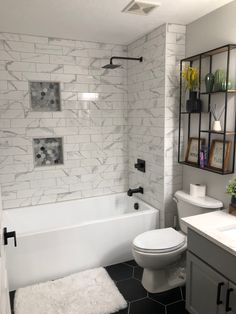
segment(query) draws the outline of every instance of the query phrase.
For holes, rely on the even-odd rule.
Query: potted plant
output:
[[[234,180],[230,180],[226,188],[226,193],[227,193],[231,195],[231,206],[236,208],[236,179],[232,179]]]
[[[192,67],[188,65],[186,66],[185,66],[182,72],[182,76],[185,81],[186,85],[186,91],[189,90],[189,98],[186,102],[186,111],[189,112],[201,112],[201,108],[202,106],[201,100],[197,98],[197,93],[196,89],[198,88],[199,82],[199,75],[198,70],[196,67]]]

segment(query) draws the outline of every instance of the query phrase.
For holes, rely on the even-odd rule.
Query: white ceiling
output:
[[[128,4],[130,0],[0,0],[0,31],[23,33],[53,37],[77,39],[110,43],[127,44],[131,42],[155,28],[166,22],[182,24],[188,24],[202,16],[232,1],[233,0],[159,0],[163,4],[147,16],[142,16],[131,14],[121,13],[122,9]]]

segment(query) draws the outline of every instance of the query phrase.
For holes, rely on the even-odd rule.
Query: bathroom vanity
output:
[[[217,211],[206,214],[183,218],[183,222],[187,224],[188,228],[187,272],[186,293],[186,308],[192,314],[213,314],[236,313],[236,217],[230,215],[224,211]]]

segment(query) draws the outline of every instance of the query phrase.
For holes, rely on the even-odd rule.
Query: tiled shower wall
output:
[[[4,208],[8,208],[47,203],[126,191],[130,187],[144,186],[145,193],[142,198],[159,209],[161,213],[161,225],[172,225],[176,207],[172,201],[172,194],[182,186],[182,171],[177,162],[178,90],[178,61],[184,56],[185,44],[185,27],[177,25],[170,24],[162,26],[128,46],[128,55],[135,57],[144,56],[144,63],[130,61],[128,71],[125,62],[122,68],[111,70],[101,69],[109,60],[112,55],[127,56],[127,47],[117,45],[103,44],[12,34],[0,33],[0,180],[3,192]],[[30,108],[28,84],[28,80],[61,81],[62,112],[32,112]],[[39,137],[64,137],[64,165],[51,167],[34,168],[32,152],[32,139]],[[145,174],[133,169],[137,158],[145,158],[148,170]],[[129,158],[129,176],[127,175]]]
[[[162,26],[128,46],[128,54],[131,56],[137,56],[142,55],[144,58],[144,63],[140,64],[130,62],[128,70],[128,110],[129,132],[129,182],[131,187],[142,186],[145,194],[141,196],[144,200],[160,209],[161,226],[165,226],[173,225],[173,217],[176,213],[176,207],[172,200],[172,196],[174,192],[182,187],[182,170],[177,161],[178,123],[179,77],[179,60],[185,56],[185,26],[170,24]],[[146,173],[139,172],[134,169],[134,164],[137,158],[146,159]]]
[[[127,47],[116,45],[94,43],[14,34],[0,33],[0,183],[2,187],[4,208],[8,208],[40,204],[127,191],[128,184],[127,169],[128,165],[127,146],[127,73],[126,64],[114,71],[101,69],[102,65],[107,64],[112,55],[127,56]],[[28,81],[41,81],[57,81],[61,83],[62,112],[32,112],[30,108]],[[34,168],[32,141],[36,137],[63,137],[64,145],[64,165],[38,168]]]
[[[165,115],[165,44],[166,24],[157,29],[128,46],[128,52],[129,56],[137,56],[141,55],[144,59],[143,63],[130,62],[128,70],[128,110],[129,132],[129,181],[131,187],[142,186],[144,189],[144,195],[140,196],[145,200],[156,207],[161,210],[164,199],[164,175],[163,171],[164,165],[164,129],[165,123],[164,119]],[[134,167],[137,157],[146,160],[146,173],[138,172]]]
[[[164,157],[164,202],[165,222],[165,226],[172,226],[174,221],[173,217],[176,215],[176,205],[173,199],[173,194],[178,190],[182,189],[182,166],[178,162],[178,145],[179,111],[179,68],[180,60],[185,57],[185,42],[186,26],[181,25],[167,24],[166,27],[166,44],[165,77],[165,134]]]

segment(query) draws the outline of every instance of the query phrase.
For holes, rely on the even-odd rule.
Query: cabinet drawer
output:
[[[203,260],[208,264],[236,284],[236,257],[218,246],[210,241],[204,237],[200,235],[191,229],[188,229],[188,250],[196,255]]]

